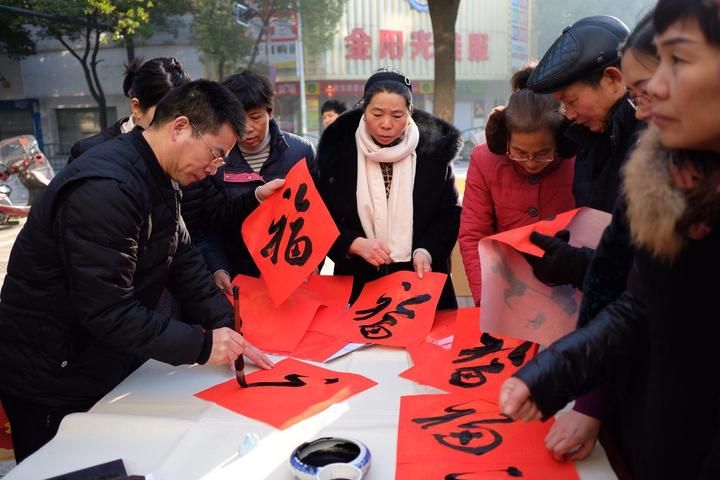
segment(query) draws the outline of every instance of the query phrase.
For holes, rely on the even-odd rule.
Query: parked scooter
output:
[[[6,139],[0,142],[0,179],[6,180],[12,175],[17,174],[21,184],[28,190],[28,205],[31,205],[37,193],[48,185],[54,176],[54,171],[50,163],[40,149],[35,138],[31,135],[22,135]]]
[[[0,184],[0,226],[5,225],[19,224],[18,218],[27,217],[30,210],[30,205],[15,206],[10,199],[10,194],[12,191],[10,185]]]

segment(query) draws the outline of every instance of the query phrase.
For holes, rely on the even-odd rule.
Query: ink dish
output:
[[[362,476],[366,476],[371,464],[371,453],[363,443],[355,439],[331,437],[323,437],[302,444],[295,449],[290,457],[289,464],[293,480],[315,480],[321,469],[331,464],[346,464],[354,466],[362,472]]]

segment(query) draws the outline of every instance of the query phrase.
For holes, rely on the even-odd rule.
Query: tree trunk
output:
[[[98,60],[98,57],[101,40],[101,31],[96,28],[95,33],[94,44],[90,64],[92,75],[93,83],[97,94],[96,99],[100,112],[100,123],[101,131],[107,130],[108,125],[107,116],[106,99],[99,76],[97,68],[99,63],[103,60]]]
[[[224,76],[224,71],[225,61],[223,60],[218,59],[217,62],[217,81],[220,82],[222,81],[225,75]]]
[[[83,34],[84,42],[82,55],[77,52],[67,40],[60,35],[55,37],[68,51],[72,56],[78,60],[81,66],[91,95],[98,105],[99,111],[99,120],[101,131],[107,128],[107,122],[106,99],[99,78],[97,71],[97,65],[101,60],[97,60],[100,44],[100,39],[101,31],[88,27]]]
[[[129,66],[134,60],[135,58],[135,51],[134,38],[131,34],[125,37],[125,43],[127,58],[127,62]]]
[[[433,31],[435,56],[434,63],[434,91],[433,114],[452,123],[454,120],[454,114],[456,93],[455,84],[455,26],[460,0],[428,0],[429,10]]]

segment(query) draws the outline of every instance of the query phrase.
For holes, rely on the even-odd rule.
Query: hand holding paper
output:
[[[526,384],[521,380],[515,377],[511,377],[504,382],[500,390],[499,402],[500,410],[503,414],[508,416],[516,420],[523,420],[527,422],[540,420],[543,416],[535,403],[530,397],[530,392]]]
[[[255,193],[258,200],[262,202],[268,198],[277,190],[282,187],[285,183],[285,179],[275,179],[262,185],[257,188]]]
[[[552,286],[569,284],[576,288],[581,288],[588,265],[592,256],[593,250],[586,247],[574,247],[569,244],[570,234],[569,230],[560,230],[553,236],[547,235],[537,232],[532,232],[529,237],[531,242],[543,249],[546,254],[542,257],[537,257],[526,253],[525,257],[532,267],[534,275],[545,284]]]

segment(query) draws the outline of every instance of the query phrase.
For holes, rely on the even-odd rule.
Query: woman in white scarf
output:
[[[356,133],[358,171],[356,192],[359,218],[367,238],[357,237],[351,245],[349,253],[358,255],[374,266],[412,260],[415,270],[421,279],[424,272],[431,271],[431,257],[427,250],[419,248],[412,252],[413,222],[413,192],[416,162],[416,149],[419,139],[419,131],[411,116],[412,110],[411,96],[402,94],[404,85],[400,85],[399,92],[380,91],[372,96],[359,123]],[[382,72],[391,75],[395,72]]]
[[[356,298],[365,283],[399,270],[414,270],[421,279],[429,271],[450,273],[449,257],[457,238],[460,212],[451,163],[461,147],[460,133],[450,124],[428,113],[413,108],[410,80],[399,72],[379,71],[371,76],[366,83],[362,107],[344,113],[324,131],[318,148],[319,190],[341,233],[328,254],[335,263],[335,275],[353,275],[352,301]],[[457,304],[451,282],[448,278],[437,308],[456,308]]]

